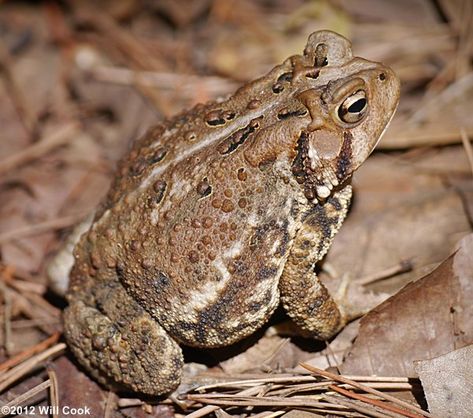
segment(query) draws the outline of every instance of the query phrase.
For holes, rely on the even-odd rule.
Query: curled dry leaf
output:
[[[251,370],[275,370],[295,367],[299,362],[304,361],[311,357],[311,354],[305,351],[287,338],[283,338],[277,335],[270,336],[266,335],[246,351],[220,363],[220,367],[228,374],[236,373],[240,373]]]
[[[417,373],[412,361],[429,359],[473,343],[473,309],[471,303],[473,296],[473,233],[461,240],[457,252],[449,257],[432,272],[423,278],[406,286],[402,290],[369,313],[361,322],[359,335],[341,368],[342,373],[348,374],[394,376],[393,375],[416,377]]]

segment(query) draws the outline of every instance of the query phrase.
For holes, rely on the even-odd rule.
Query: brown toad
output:
[[[399,82],[392,70],[380,64],[352,56],[349,41],[333,32],[322,31],[311,34],[303,55],[293,56],[261,78],[240,88],[229,100],[198,106],[150,130],[120,163],[115,181],[88,230],[77,245],[67,298],[69,303],[64,315],[66,340],[81,364],[102,383],[151,395],[166,393],[179,384],[183,362],[180,344],[198,347],[217,347],[231,344],[249,335],[265,323],[280,301],[296,324],[315,338],[328,339],[347,322],[347,316],[319,281],[313,269],[315,263],[323,257],[346,216],[351,196],[350,176],[371,153],[393,115],[399,100]]]

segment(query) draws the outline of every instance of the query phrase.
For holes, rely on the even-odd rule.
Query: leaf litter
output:
[[[72,2],[5,3],[0,10],[0,188],[1,314],[0,383],[2,404],[91,406],[94,416],[226,417],[417,416],[444,416],[472,410],[466,383],[472,333],[471,278],[471,237],[473,222],[473,190],[471,157],[473,85],[472,59],[473,13],[470,1],[424,0],[386,3],[378,0],[241,2],[197,0],[189,8],[186,2],[105,1],[100,8],[94,1]],[[115,162],[148,126],[194,104],[230,94],[241,82],[254,78],[303,47],[308,33],[323,28],[339,31],[353,40],[355,53],[390,64],[402,78],[403,92],[399,111],[375,153],[354,176],[355,199],[348,218],[319,270],[331,291],[336,291],[342,279],[349,279],[348,298],[358,310],[371,311],[360,321],[352,323],[328,344],[296,337],[282,312],[278,311],[265,329],[234,347],[205,353],[189,350],[183,383],[173,395],[159,400],[121,398],[102,389],[72,362],[63,343],[57,341],[63,302],[48,291],[44,268],[72,224],[92,210],[108,188]],[[441,372],[446,385],[439,386],[432,377]]]

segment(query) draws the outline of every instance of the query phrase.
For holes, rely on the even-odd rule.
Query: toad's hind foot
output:
[[[71,349],[82,365],[86,367],[101,383],[115,388],[129,390],[150,395],[159,395],[170,391],[176,388],[180,381],[183,363],[183,359],[181,350],[175,341],[154,321],[145,312],[140,316],[133,318],[127,323],[114,326],[109,318],[96,309],[85,305],[82,301],[75,301],[65,311],[64,315],[65,327],[65,335]]]

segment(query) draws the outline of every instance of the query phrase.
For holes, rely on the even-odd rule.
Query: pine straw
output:
[[[40,343],[23,351],[0,365],[0,392],[4,391],[13,385],[20,382],[25,376],[34,372],[39,368],[44,367],[45,361],[51,359],[60,355],[64,352],[66,347],[64,343],[55,344],[60,334],[56,333]],[[29,400],[37,401],[36,395],[41,392],[48,390],[49,396],[52,406],[57,406],[59,405],[57,380],[53,371],[48,371],[49,379],[35,386],[6,404],[1,405],[0,416],[9,415],[2,413],[16,406],[23,406],[28,405]]]
[[[297,409],[343,417],[407,417],[411,418],[432,417],[429,413],[412,404],[385,393],[385,391],[410,391],[414,388],[408,378],[401,377],[349,376],[340,376],[314,367],[307,364],[300,364],[312,374],[302,373],[263,375],[237,381],[233,376],[218,376],[219,383],[202,385],[176,398],[170,397],[163,403],[168,404],[174,401],[179,409],[190,411],[185,417],[192,418],[202,417],[222,410],[253,417],[274,417],[282,415],[291,409]],[[48,360],[63,353],[65,349],[65,343],[55,344],[59,334],[55,334],[44,341],[26,350],[0,365],[0,392],[21,381],[24,376],[33,372]],[[52,406],[59,406],[57,382],[54,372],[48,371],[48,379],[12,400],[3,407],[28,406],[28,401],[37,402],[35,395],[46,390]],[[118,401],[119,408],[143,405],[141,401],[122,399]],[[113,399],[108,399],[106,416],[111,416],[115,403]]]
[[[399,377],[390,377],[340,376],[314,367],[307,364],[300,364],[313,374],[309,375],[300,373],[288,375],[276,374],[263,378],[256,378],[241,380],[228,379],[218,383],[200,386],[185,395],[185,407],[197,409],[185,416],[189,418],[203,417],[224,408],[228,413],[241,414],[245,416],[258,417],[278,416],[290,409],[298,409],[344,417],[406,417],[415,418],[433,416],[416,406],[386,393],[383,391],[410,391],[413,387],[407,378]]]

